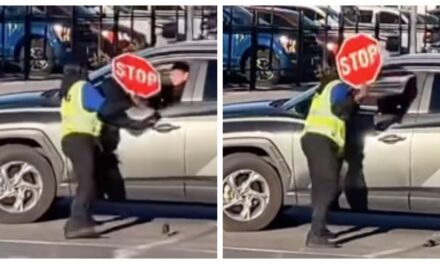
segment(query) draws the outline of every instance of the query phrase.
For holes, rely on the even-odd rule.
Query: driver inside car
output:
[[[161,73],[162,84],[162,88],[160,94],[150,99],[148,99],[150,107],[156,109],[168,107],[177,103],[181,102],[182,96],[187,82],[189,77],[190,66],[185,62],[178,61],[173,64],[168,72],[164,73]]]

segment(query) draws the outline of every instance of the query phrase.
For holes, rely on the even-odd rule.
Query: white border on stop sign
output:
[[[378,48],[379,54],[381,58],[379,67],[378,68],[374,75],[374,78],[370,81],[365,84],[365,85],[369,85],[375,82],[382,68],[383,64],[383,59],[380,45],[379,41],[367,34],[363,33],[359,33],[355,35],[344,40],[341,46],[338,50],[338,52],[335,57],[335,60],[337,67],[338,76],[342,79],[340,76],[340,69],[337,58],[340,56],[340,52],[342,51],[348,40],[359,37],[361,35],[374,41],[376,44]],[[348,84],[352,87],[356,89],[360,89],[361,87],[344,80],[344,82]]]
[[[142,57],[136,55],[132,53],[123,53],[113,58],[111,63],[112,73],[112,78],[122,87],[124,91],[131,95],[140,97],[144,99],[147,99],[152,97],[160,93],[161,89],[161,77],[159,73],[153,65],[146,59]],[[149,66],[156,71],[158,82],[159,89],[155,92],[146,97],[144,96],[139,95],[132,91],[126,88],[122,82],[116,78],[115,73],[114,75],[115,69],[115,62],[119,57],[129,56],[134,57],[138,59],[140,59],[146,62]]]

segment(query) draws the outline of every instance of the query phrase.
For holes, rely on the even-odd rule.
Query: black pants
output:
[[[97,139],[91,135],[75,133],[65,136],[62,140],[62,147],[63,151],[72,163],[74,173],[76,177],[78,185],[76,195],[72,204],[70,219],[79,225],[86,225],[91,223],[92,218],[93,206],[96,196],[95,164],[96,162],[96,153],[98,153],[99,146],[97,143]]]
[[[122,202],[126,200],[125,184],[119,169],[119,161],[115,152],[119,144],[120,140],[119,128],[107,125],[104,124],[99,140],[102,147],[96,155],[97,162],[95,170],[95,177],[97,181],[97,190],[99,198],[105,198],[113,202]]]
[[[311,231],[315,235],[320,236],[326,227],[328,210],[338,192],[339,186],[339,179],[340,161],[337,154],[337,146],[333,141],[326,137],[318,134],[306,133],[301,140],[302,148],[307,158],[312,187],[311,195],[313,208]]]

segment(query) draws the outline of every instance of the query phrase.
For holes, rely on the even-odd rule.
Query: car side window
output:
[[[203,97],[203,101],[216,101],[217,99],[217,61],[213,60],[209,60],[206,75],[204,91]]]
[[[429,107],[429,112],[432,113],[440,113],[440,74],[435,74],[433,83],[431,97]]]
[[[391,13],[385,12],[380,12],[379,17],[379,19],[380,23],[387,24],[398,24],[399,22],[399,16]]]
[[[360,10],[359,23],[372,23],[373,19],[373,12],[369,10]]]
[[[284,27],[298,27],[298,24],[294,25],[291,25],[288,20],[281,16],[275,15],[274,14],[274,19],[273,24],[277,26]],[[267,19],[266,21],[268,21]]]
[[[161,80],[161,92],[157,95],[150,98],[143,102],[147,105],[156,109],[165,107],[180,103],[184,95],[188,82],[191,70],[191,64],[186,61],[182,61],[177,61],[158,64],[154,64],[155,69],[159,72]],[[104,79],[112,78],[111,72],[102,77],[93,80],[92,82],[95,86],[103,84]],[[184,69],[186,64],[189,70],[186,75],[184,70],[182,70],[182,66]],[[120,87],[121,91],[124,88]]]
[[[191,69],[190,63],[185,61],[177,61],[173,62],[169,62],[161,64],[156,64],[154,65],[157,71],[159,72],[161,80],[161,90],[160,94],[148,100],[150,105],[155,108],[165,107],[173,105],[181,102],[187,85]],[[188,67],[188,72],[182,68]]]
[[[317,21],[322,18],[321,16],[312,10],[307,9],[303,9],[298,11],[302,11],[304,16],[312,20],[313,21]]]

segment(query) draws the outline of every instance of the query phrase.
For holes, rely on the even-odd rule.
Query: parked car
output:
[[[440,152],[440,66],[440,54],[415,54],[389,58],[384,64],[380,78],[372,88],[371,94],[363,104],[359,113],[348,127],[348,131],[357,131],[349,134],[347,152],[341,175],[344,180],[344,193],[339,198],[339,207],[357,211],[376,210],[438,213],[440,201],[438,190],[440,179],[440,166],[438,159]],[[284,206],[310,206],[310,189],[311,183],[306,159],[300,144],[301,133],[316,87],[294,97],[270,101],[262,101],[225,105],[223,111],[223,208],[224,226],[226,230],[258,230],[266,228]]]
[[[45,76],[53,71],[56,66],[61,66],[72,57],[72,50],[69,41],[68,32],[69,28],[65,23],[39,20],[37,16],[42,14],[34,9],[32,14],[36,16],[34,20],[30,25],[30,74],[33,75]],[[0,58],[11,65],[16,65],[23,70],[25,65],[24,57],[25,55],[25,24],[26,6],[0,6],[0,16],[3,12],[5,19],[5,23],[0,22]],[[93,45],[90,45],[90,49],[93,49]]]
[[[168,43],[174,39],[185,40],[187,7],[183,6],[153,6],[147,5],[145,6],[118,6],[120,15],[119,19],[119,23],[124,26],[129,28],[133,25],[134,30],[143,34],[147,43],[152,43],[151,33],[153,29],[151,22],[152,20],[153,7],[155,16],[154,20],[155,24],[156,44],[161,45]],[[192,35],[193,39],[216,39],[217,35],[213,30],[216,26],[217,17],[216,13],[217,11],[216,6],[193,6],[193,33]],[[114,16],[114,6],[103,6],[103,11],[108,18]],[[167,27],[172,27],[172,36],[168,37],[164,37],[163,30]],[[215,20],[215,26],[209,25]],[[95,8],[94,11],[99,11],[99,8]]]
[[[383,35],[399,33],[401,30],[401,44],[404,49],[409,49],[409,34],[410,12],[401,10],[394,8],[363,6],[358,6],[360,14],[359,23],[362,27],[367,27],[374,28],[375,23],[379,23],[380,30],[379,34]],[[432,20],[426,21],[423,16],[419,14],[417,18],[416,50],[419,52],[424,50],[430,44],[439,40],[440,40],[438,25],[431,24]]]
[[[321,27],[322,31],[327,31],[329,36],[334,36],[331,38],[339,38],[339,30],[343,23],[343,34],[342,39],[348,38],[356,34],[356,29],[355,16],[352,14],[359,12],[358,7],[348,6],[344,6],[345,9],[349,9],[343,14],[341,14],[340,10],[336,10],[331,7],[327,6],[293,5],[295,6],[278,6],[281,8],[297,11],[301,11],[307,17],[313,21],[317,22]],[[379,36],[379,41],[382,47],[382,53],[385,58],[392,55],[400,55],[402,49],[399,50],[400,46],[395,43],[399,40],[397,33],[393,32],[393,33],[388,32],[384,33]],[[360,32],[371,35],[375,34],[374,30],[374,26],[366,27],[358,23],[358,32]],[[337,49],[338,47],[331,44],[328,48]]]
[[[268,22],[261,18],[258,18],[258,30],[260,31],[257,35],[257,83],[262,85],[265,84],[276,84],[282,79],[299,78],[298,73],[298,64],[297,43],[298,37],[290,34],[282,34],[275,32]],[[252,49],[253,51],[251,30],[253,26],[253,15],[250,11],[243,7],[237,6],[225,6],[223,9],[223,67],[227,70],[237,70],[246,76],[248,80],[250,79],[251,59]],[[304,67],[303,76],[314,76],[315,65],[319,64],[319,54],[316,52],[315,57],[303,59],[301,67]]]
[[[327,37],[323,27],[320,26],[318,22],[312,20],[303,14],[301,18],[298,11],[294,11],[290,9],[274,7],[258,6],[254,6],[250,8],[256,11],[258,16],[271,24],[275,25],[282,30],[291,31],[292,38],[297,38],[300,34],[300,30],[302,30],[303,38],[303,53],[307,62],[312,58],[316,60],[316,56],[321,57],[324,48],[330,51],[338,47],[338,34],[334,31],[327,31]]]
[[[114,17],[101,14],[97,11],[91,9],[84,6],[75,6],[76,26],[77,41],[82,42],[94,42],[108,59],[125,52],[131,52],[143,49],[147,47],[145,36],[134,28],[132,29],[128,26],[121,24],[118,20],[117,31],[117,37],[114,32]],[[48,16],[53,20],[72,22],[73,6],[34,6],[33,8],[38,10],[41,13]]]
[[[163,118],[152,128],[142,132],[137,131],[121,130],[117,153],[120,163],[119,167],[124,178],[128,199],[146,199],[164,201],[195,201],[203,203],[216,203],[217,145],[217,41],[190,41],[141,51],[136,54],[149,60],[161,74],[162,88],[170,86],[169,72],[174,62],[186,62],[190,67],[189,78],[185,85],[180,101],[160,111]],[[75,184],[70,162],[66,158],[61,149],[60,107],[59,89],[20,93],[0,96],[0,192],[0,222],[9,223],[22,223],[36,221],[49,209],[57,196],[68,196]],[[111,66],[108,65],[90,74],[89,78],[95,86],[110,77]],[[131,116],[139,118],[148,114],[150,108],[135,108],[130,111]]]

